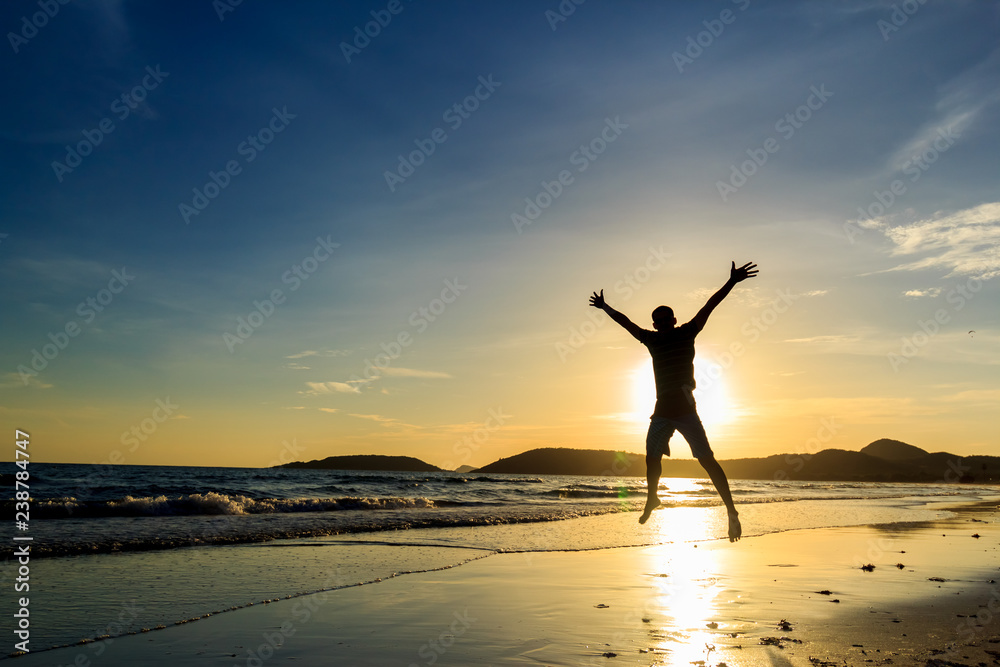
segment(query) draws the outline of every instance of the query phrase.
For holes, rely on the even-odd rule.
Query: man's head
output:
[[[673,328],[676,324],[676,319],[674,315],[673,310],[669,307],[662,305],[652,311],[653,328],[657,330],[663,330]]]

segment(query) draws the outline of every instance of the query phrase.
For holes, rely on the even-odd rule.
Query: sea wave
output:
[[[645,484],[636,480],[627,482],[611,482],[603,484],[580,483],[567,485],[564,488],[571,490],[585,490],[608,491],[616,491],[622,488],[637,489],[642,489],[644,492],[646,488]]]
[[[556,521],[619,512],[634,509],[612,506],[566,507],[553,504],[546,507],[527,507],[514,509],[495,506],[488,510],[476,507],[442,508],[431,510],[414,508],[385,512],[377,516],[372,513],[288,514],[279,519],[264,514],[233,516],[160,516],[153,524],[132,516],[112,516],[94,524],[93,530],[61,535],[59,539],[40,540],[32,545],[32,556],[40,558],[92,554],[159,550],[212,545],[233,545],[277,540],[351,534],[399,531],[420,528],[459,528]],[[47,532],[55,536],[60,522],[38,522],[36,530],[41,537]]]
[[[592,498],[605,499],[622,498],[643,497],[647,494],[644,488],[643,490],[622,488],[620,489],[557,489],[544,492],[543,495],[550,496],[562,499],[581,499]]]
[[[492,477],[484,475],[473,474],[468,476],[454,477],[441,477],[436,481],[443,481],[447,483],[487,483],[510,484],[534,484],[543,483],[547,481],[537,477],[519,477],[515,476],[507,477]]]
[[[350,510],[379,510],[420,509],[464,505],[469,503],[443,500],[433,500],[423,497],[408,498],[396,497],[385,498],[354,496],[335,498],[297,498],[293,499],[253,498],[245,495],[208,492],[170,496],[164,495],[135,497],[128,495],[114,500],[100,501],[80,500],[74,497],[40,500],[33,503],[32,516],[41,519],[177,516],[278,514],[308,512],[326,512]],[[5,510],[12,511],[13,505],[4,502]]]

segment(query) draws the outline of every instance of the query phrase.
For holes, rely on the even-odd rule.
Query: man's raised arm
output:
[[[756,264],[749,262],[738,268],[735,266],[735,262],[732,262],[730,277],[727,281],[705,304],[692,320],[696,325],[699,330],[703,329],[709,316],[717,305],[728,295],[737,283],[756,276],[758,272],[756,268]]]
[[[590,298],[590,305],[600,309],[607,313],[613,320],[624,328],[632,335],[638,339],[643,331],[639,326],[635,324],[625,315],[609,306],[604,300],[603,289],[599,295],[596,291]]]

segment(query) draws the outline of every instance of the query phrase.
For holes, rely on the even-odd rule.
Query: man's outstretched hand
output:
[[[750,278],[754,277],[758,274],[757,265],[751,262],[749,262],[738,268],[736,266],[734,261],[732,264],[730,279],[734,284]]]
[[[603,288],[600,293],[594,292],[593,296],[590,297],[590,305],[600,309],[604,309],[605,303],[603,292]]]

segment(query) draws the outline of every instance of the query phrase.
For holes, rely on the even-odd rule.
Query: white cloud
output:
[[[360,393],[360,388],[350,383],[332,382],[307,382],[306,384],[310,390],[299,393],[307,395],[323,395],[335,393]]]
[[[306,382],[308,389],[298,393],[309,396],[328,395],[337,393],[360,394],[363,387],[377,381],[383,376],[436,379],[450,379],[454,377],[448,373],[405,368],[398,368],[388,367],[380,370],[381,375],[362,380],[352,380],[345,382],[332,381],[322,382]],[[388,393],[384,388],[381,393]]]
[[[351,352],[348,350],[307,350],[287,356],[286,359],[298,359],[312,356],[321,357],[336,357],[347,356]]]
[[[383,416],[375,414],[363,414],[349,413],[348,417],[349,416],[369,420],[375,421],[381,423],[389,423],[396,422],[396,419]]]
[[[794,343],[852,343],[861,340],[861,335],[820,335],[812,337],[791,339],[786,339],[785,342]]]
[[[981,107],[950,109],[941,119],[923,126],[890,158],[890,168],[896,171],[911,168],[924,170],[929,169],[937,157],[931,158],[947,150],[961,138],[961,134],[969,128],[979,113]]]
[[[405,368],[387,367],[379,370],[383,375],[395,377],[412,377],[425,378],[448,379],[454,377],[448,373]]]
[[[427,433],[427,427],[399,421],[398,419],[377,414],[348,413],[348,416],[375,422],[379,424],[386,429],[382,434],[404,434],[413,435],[417,432]]]
[[[904,296],[914,298],[930,297],[931,298],[936,297],[942,292],[941,288],[931,288],[923,290],[916,289],[904,291]]]
[[[765,308],[783,300],[787,297],[792,299],[817,297],[828,294],[830,290],[812,290],[793,294],[789,289],[779,289],[756,287],[749,287],[735,290],[726,298],[726,302],[734,302],[753,308]],[[705,303],[719,288],[699,288],[687,294],[686,298]]]
[[[889,162],[892,169],[900,169],[926,152],[930,155],[942,152],[942,135],[947,137],[954,135],[951,139],[952,143],[957,140],[977,122],[986,108],[1000,101],[1000,93],[995,84],[997,73],[1000,68],[1000,50],[994,50],[990,55],[943,86],[935,108],[936,116],[928,121],[892,155]]]
[[[32,375],[26,375],[27,381],[22,380],[20,373],[13,372],[9,372],[0,377],[0,388],[8,388],[29,387],[37,389],[45,389],[52,388],[53,385],[45,382]]]
[[[949,214],[939,214],[934,217],[905,225],[891,226],[887,217],[869,221],[867,226],[878,230],[894,244],[890,254],[896,256],[924,255],[920,258],[880,272],[934,269],[949,271],[944,277],[968,276],[984,280],[1000,276],[1000,202],[992,202]]]
[[[1000,389],[979,389],[977,390],[966,390],[953,394],[941,396],[937,400],[950,403],[961,403],[969,407],[981,406],[986,408],[993,409],[1000,403]]]

